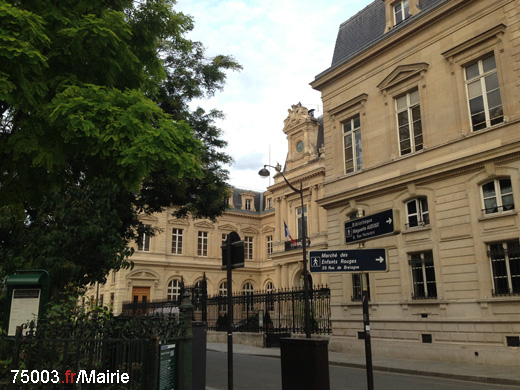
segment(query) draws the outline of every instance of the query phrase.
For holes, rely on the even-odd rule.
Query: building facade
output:
[[[274,177],[274,184],[263,193],[235,188],[231,188],[228,210],[215,222],[208,220],[178,219],[172,216],[173,210],[140,218],[143,223],[159,230],[154,237],[142,236],[134,247],[135,251],[131,259],[134,263],[134,269],[109,273],[105,285],[91,285],[85,296],[93,302],[111,306],[117,315],[121,312],[123,303],[164,300],[176,300],[180,294],[181,283],[190,286],[201,282],[205,275],[209,295],[227,294],[227,272],[222,270],[222,245],[230,232],[236,231],[244,241],[245,267],[233,270],[233,293],[269,290],[296,287],[302,283],[303,271],[301,239],[302,223],[306,223],[307,232],[310,242],[310,249],[326,247],[326,211],[317,205],[316,200],[322,196],[324,175],[323,134],[321,121],[317,119],[304,107],[299,104],[292,106],[284,123],[283,130],[287,136],[289,147],[288,157],[282,172],[292,185],[299,188],[301,182],[304,193],[303,215],[299,194],[292,191],[279,172]],[[311,282],[315,285],[328,283],[328,276],[317,276]],[[258,162],[261,169],[263,162]]]
[[[340,26],[331,67],[318,75],[311,85],[322,93],[324,119],[325,178],[318,204],[327,210],[328,249],[357,249],[361,244],[346,244],[345,221],[390,209],[398,211],[400,233],[365,241],[361,246],[368,248],[386,248],[389,256],[389,272],[369,274],[370,312],[372,347],[375,355],[518,366],[520,362],[520,218],[517,211],[520,200],[520,3],[516,0],[376,0]],[[364,347],[359,274],[330,274],[333,332],[330,347],[337,351],[362,352]]]

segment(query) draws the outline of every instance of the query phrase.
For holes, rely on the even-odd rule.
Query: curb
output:
[[[465,381],[489,384],[509,385],[520,386],[520,380],[503,378],[489,377],[485,377],[468,375],[447,373],[426,371],[402,368],[379,366],[373,366],[374,371],[402,374],[421,376],[432,377]],[[362,369],[366,369],[366,365],[364,364],[340,362],[333,362],[329,361],[329,365],[335,366],[339,366]]]
[[[514,379],[492,377],[478,376],[460,374],[426,371],[414,369],[380,366],[373,366],[373,371],[412,375],[457,380],[480,383],[489,384],[501,385],[520,386],[520,380]],[[366,369],[366,365],[361,363],[342,362],[329,360],[329,366],[335,366],[362,369]],[[251,355],[268,358],[275,358],[280,359],[279,355],[255,353],[254,354],[237,352],[235,351],[236,354]],[[212,351],[226,353],[220,350],[207,348]]]

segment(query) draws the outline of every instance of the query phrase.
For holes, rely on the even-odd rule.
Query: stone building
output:
[[[365,241],[365,248],[386,248],[389,255],[389,272],[369,274],[371,336],[374,355],[520,366],[520,218],[516,209],[520,202],[520,2],[516,0],[376,0],[340,26],[331,66],[315,78],[311,85],[321,92],[324,108],[325,177],[318,204],[327,210],[328,249],[357,249],[359,244],[346,244],[345,221],[390,209],[400,212],[399,233]],[[330,346],[335,351],[363,352],[362,309],[359,300],[359,275],[331,274],[333,333]]]
[[[171,209],[156,215],[142,217],[142,222],[159,229],[159,233],[153,237],[142,236],[131,259],[135,265],[133,269],[110,273],[105,284],[91,286],[86,295],[93,303],[97,299],[100,304],[112,306],[115,314],[121,313],[123,302],[173,300],[177,299],[182,281],[187,285],[196,285],[206,276],[209,295],[227,294],[226,272],[221,270],[222,262],[221,246],[230,232],[236,231],[245,242],[245,267],[233,271],[233,292],[265,291],[300,286],[303,272],[301,240],[301,223],[306,220],[311,249],[326,247],[326,211],[317,205],[316,200],[322,196],[324,175],[323,136],[321,122],[299,104],[292,106],[284,123],[283,130],[287,136],[289,148],[288,157],[282,172],[295,187],[303,186],[305,217],[302,216],[300,196],[288,187],[281,174],[274,175],[274,184],[262,193],[232,187],[228,210],[216,221],[173,218]],[[314,277],[313,284],[327,284],[328,275]],[[291,235],[286,237],[284,225]],[[264,162],[259,161],[259,170]]]

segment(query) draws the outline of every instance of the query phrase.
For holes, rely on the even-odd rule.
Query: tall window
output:
[[[272,254],[273,252],[273,237],[274,236],[270,235],[266,237],[267,243],[267,254],[268,256]]]
[[[179,280],[177,279],[173,279],[168,283],[167,294],[167,299],[171,301],[178,301],[180,297],[181,284]]]
[[[414,227],[428,225],[430,224],[429,217],[427,198],[422,198],[414,199],[406,203],[407,219],[408,223],[407,224],[408,227]]]
[[[303,224],[305,224],[306,231],[306,235],[308,236],[307,221],[307,210],[305,205],[303,208],[303,216],[302,213],[302,208],[300,207],[299,206],[296,210],[297,221],[298,233],[298,238],[303,238]]]
[[[433,299],[437,298],[437,293],[435,273],[433,261],[433,256],[431,251],[426,252],[411,254],[410,259],[410,263],[412,271],[413,289],[412,299]]]
[[[494,296],[501,295],[520,295],[520,245],[518,240],[514,241],[504,242],[489,245],[488,255],[490,259],[493,279],[493,290],[492,292]]]
[[[253,258],[253,237],[245,236],[244,239],[244,258],[247,260],[252,260]]]
[[[361,139],[360,116],[357,115],[343,123],[344,158],[345,162],[345,173],[355,172],[361,170],[363,166],[362,161],[362,148]]]
[[[183,229],[173,228],[172,231],[172,254],[182,254],[183,233]]]
[[[395,25],[399,24],[410,16],[409,7],[409,0],[403,0],[394,5],[393,10],[394,8],[394,19]]]
[[[490,214],[514,209],[514,202],[511,182],[510,178],[504,178],[502,179],[496,179],[482,185],[482,193],[484,208],[484,214]]]
[[[417,88],[395,99],[398,125],[399,139],[400,154],[404,155],[424,149],[423,148],[423,142],[421,118],[419,99],[419,92]]]
[[[361,301],[362,299],[362,274],[352,274],[352,280],[353,290],[352,301]],[[369,278],[367,275],[367,288],[368,300],[370,300],[370,285]]]
[[[219,312],[227,312],[227,281],[224,281],[220,283],[219,288]]]
[[[250,199],[246,199],[245,202],[245,210],[252,210],[252,200]]]
[[[488,56],[470,65],[465,68],[465,74],[471,119],[473,131],[477,131],[494,125],[503,122],[503,111],[495,59],[494,54]]]
[[[272,198],[267,198],[266,205],[266,209],[268,210],[272,209]]]
[[[274,298],[272,294],[275,292],[274,284],[272,282],[268,282],[266,286],[266,292],[268,295],[266,306],[267,311],[271,311],[271,312],[275,310]]]
[[[138,244],[138,251],[149,251],[150,249],[150,235],[146,232],[142,232],[139,237]],[[150,228],[150,225],[143,225],[147,228]]]
[[[198,233],[198,247],[197,252],[198,256],[208,256],[208,232],[200,231]]]
[[[250,312],[253,311],[254,307],[253,297],[254,289],[253,284],[249,282],[246,282],[243,286],[242,293],[246,296],[245,299],[244,311]]]

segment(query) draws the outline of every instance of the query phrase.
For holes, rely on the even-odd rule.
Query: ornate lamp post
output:
[[[307,232],[305,220],[303,193],[303,181],[300,182],[300,189],[295,188],[282,173],[280,164],[273,166],[265,164],[263,169],[259,170],[259,175],[264,178],[270,177],[270,172],[265,168],[268,167],[274,168],[283,178],[287,184],[292,190],[300,195],[302,214],[302,242],[303,258],[304,292],[304,308],[305,330],[306,338],[311,338],[310,315],[309,292],[307,269]]]

